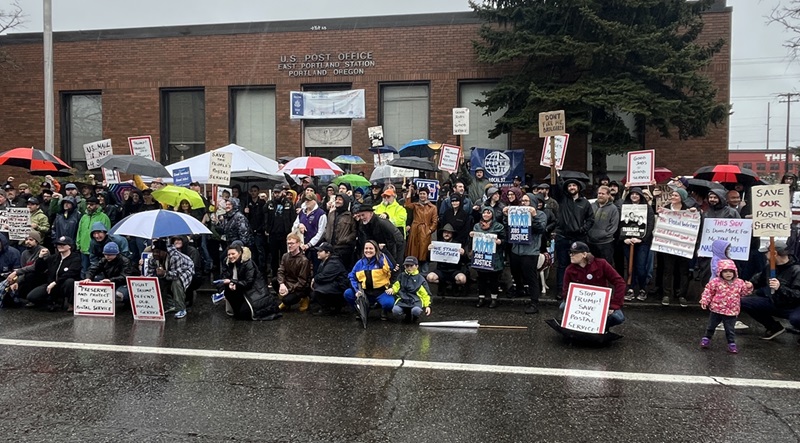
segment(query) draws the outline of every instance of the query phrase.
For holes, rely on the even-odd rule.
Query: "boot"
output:
[[[536,314],[539,312],[538,305],[539,304],[531,302],[529,305],[525,310],[525,314]]]
[[[485,296],[479,295],[479,299],[477,304],[476,307],[480,308],[486,305],[486,300]]]
[[[491,299],[489,306],[490,309],[496,308],[499,304],[498,300],[497,299],[498,295],[496,294],[492,294]]]
[[[310,301],[309,297],[302,297],[299,303],[299,309],[298,307],[299,312],[304,312],[309,309]]]

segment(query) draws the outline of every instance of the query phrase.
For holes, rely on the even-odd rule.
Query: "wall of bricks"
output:
[[[354,154],[369,158],[367,127],[379,124],[379,85],[395,82],[427,82],[430,86],[430,139],[453,143],[457,140],[450,134],[451,108],[458,106],[458,82],[468,80],[495,79],[503,75],[503,70],[477,64],[472,46],[479,24],[465,22],[460,14],[432,14],[416,25],[391,26],[392,17],[384,17],[389,27],[357,27],[310,31],[309,27],[326,21],[310,21],[298,31],[203,35],[202,30],[215,27],[185,27],[184,35],[151,38],[143,28],[140,38],[109,38],[101,31],[56,35],[54,49],[56,109],[60,113],[59,92],[102,90],[103,136],[111,139],[117,153],[128,153],[127,136],[152,135],[157,152],[161,149],[160,88],[202,87],[205,91],[206,127],[206,145],[209,150],[229,143],[229,88],[233,86],[272,86],[276,91],[278,156],[302,154],[302,124],[289,118],[289,92],[310,84],[345,83],[356,89],[366,89],[366,119],[352,121]],[[3,37],[0,41],[21,68],[0,78],[0,149],[22,146],[44,146],[42,50],[40,41],[30,35],[25,38]],[[689,141],[661,139],[654,134],[647,135],[647,146],[658,150],[659,164],[689,174],[694,166],[724,161],[727,157],[727,127],[711,130],[707,137]],[[286,72],[277,69],[281,56],[321,53],[337,54],[351,51],[372,51],[377,66],[365,69],[365,75],[290,78]],[[526,169],[539,178],[548,172],[537,165],[543,141],[534,135],[517,131],[512,136],[512,148],[526,150]],[[707,71],[718,86],[723,101],[727,101],[729,94],[730,49],[727,45]],[[730,40],[731,12],[727,10],[708,14],[704,37]],[[574,136],[571,140],[565,168],[587,170],[586,137]],[[60,120],[56,117],[56,154],[61,153]],[[10,174],[21,176],[20,169],[0,168],[0,178]],[[271,24],[259,24],[267,30]]]

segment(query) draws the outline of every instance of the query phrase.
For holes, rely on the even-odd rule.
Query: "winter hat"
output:
[[[35,230],[31,230],[28,234],[29,239],[30,238],[33,238],[36,242],[40,244],[42,242],[42,238],[40,233],[39,232]]]
[[[102,222],[94,222],[91,227],[91,231],[90,232],[92,233],[97,231],[108,232],[108,230]]]
[[[120,253],[119,247],[118,246],[115,242],[111,241],[110,241],[104,246],[103,250],[103,254],[112,255],[116,255]]]
[[[681,188],[679,188],[674,191],[679,194],[681,198],[681,201],[684,202],[688,197],[688,193],[685,189]]]

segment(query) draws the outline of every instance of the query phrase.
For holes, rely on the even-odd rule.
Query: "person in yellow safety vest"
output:
[[[374,214],[392,222],[393,225],[398,228],[405,238],[406,236],[406,224],[408,216],[407,210],[396,201],[396,194],[394,190],[390,188],[385,190],[382,194],[382,202],[374,207]]]

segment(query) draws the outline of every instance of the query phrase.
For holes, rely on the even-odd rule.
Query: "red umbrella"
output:
[[[655,167],[654,170],[654,178],[657,183],[665,182],[673,177],[672,171],[666,168],[662,167]]]
[[[19,167],[24,168],[29,170],[30,174],[43,176],[43,175],[66,176],[71,175],[70,166],[57,157],[44,151],[32,148],[21,147],[9,150],[0,154],[0,165]]]
[[[344,171],[338,166],[329,160],[321,157],[307,156],[309,157],[298,157],[286,163],[280,171],[285,174],[296,175],[323,176],[341,175]]]
[[[706,180],[714,182],[724,183],[741,184],[746,187],[756,185],[762,182],[755,172],[749,169],[743,168],[733,165],[717,165],[715,166],[708,166],[702,167],[695,172],[694,178]]]

